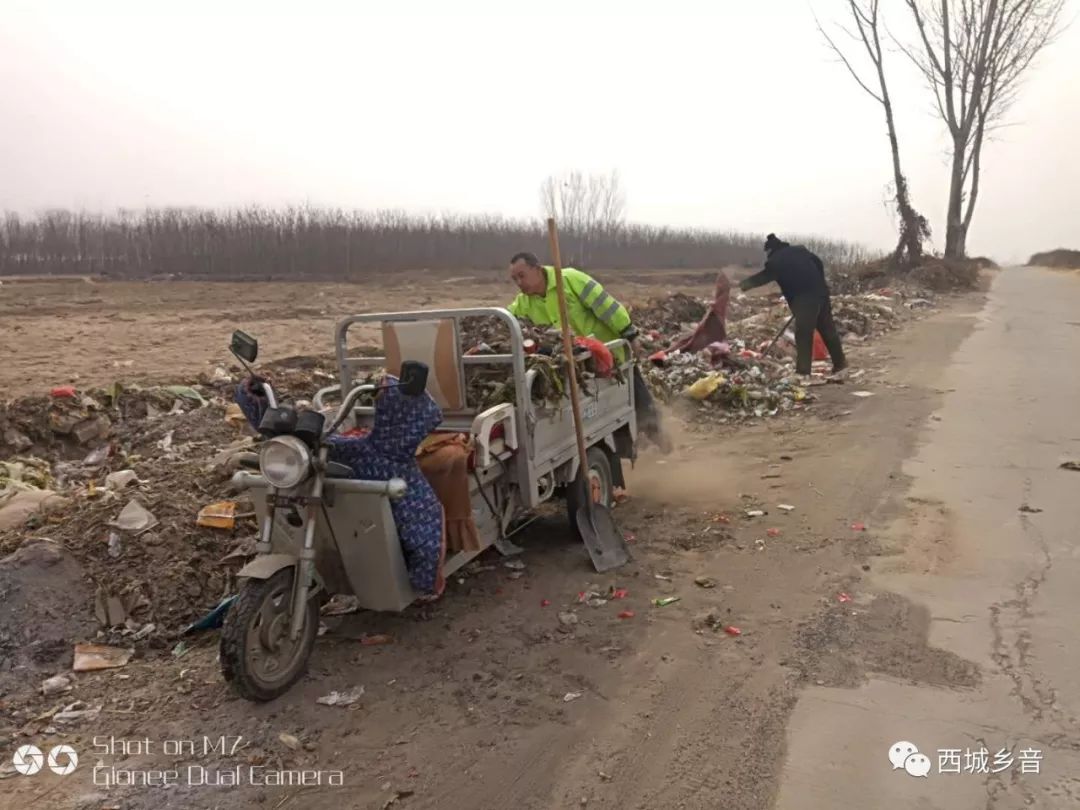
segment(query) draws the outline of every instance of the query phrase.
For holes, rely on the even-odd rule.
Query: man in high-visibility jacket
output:
[[[584,272],[566,267],[562,272],[571,332],[580,337],[593,337],[606,343],[621,338],[632,343],[637,334],[627,310],[594,279]],[[534,254],[522,252],[512,256],[509,275],[521,291],[507,308],[516,317],[539,326],[561,326],[554,267],[542,265]],[[670,439],[662,429],[658,409],[636,364],[633,368],[634,399],[639,430],[652,440],[665,454],[672,450]]]

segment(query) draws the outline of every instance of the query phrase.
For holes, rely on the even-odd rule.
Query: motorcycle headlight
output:
[[[265,442],[260,454],[260,471],[270,484],[279,489],[290,489],[302,483],[311,471],[311,454],[307,446],[295,436],[279,436]]]

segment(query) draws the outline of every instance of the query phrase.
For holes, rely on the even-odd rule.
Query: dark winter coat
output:
[[[779,248],[770,253],[763,270],[745,279],[739,286],[744,290],[752,289],[773,282],[778,284],[783,295],[789,304],[795,299],[806,296],[825,298],[830,293],[826,282],[823,263],[819,257],[801,245],[792,245],[782,242]]]

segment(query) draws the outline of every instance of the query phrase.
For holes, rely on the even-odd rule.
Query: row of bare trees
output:
[[[305,208],[274,210],[256,208],[222,211],[171,209],[124,210],[110,217],[55,209],[27,219],[9,213],[0,222],[0,275],[105,274],[126,279],[164,276],[227,279],[352,279],[398,271],[503,269],[514,252],[527,249],[545,257],[548,245],[542,220],[512,220],[491,216],[411,216],[399,211],[362,212]],[[715,268],[730,265],[758,265],[763,259],[761,236],[754,235],[624,224],[614,203],[605,203],[605,214],[598,219],[560,220],[560,233],[566,236],[565,262],[594,269]],[[809,239],[827,262],[847,264],[864,257],[857,245]]]
[[[946,127],[951,148],[944,256],[957,259],[966,256],[967,238],[979,193],[982,151],[987,136],[1000,126],[1017,97],[1023,78],[1040,53],[1058,35],[1065,0],[892,0],[891,4],[911,22],[912,35],[906,39],[891,32],[884,19],[882,0],[846,0],[849,23],[837,26],[854,44],[858,58],[838,45],[834,38],[818,23],[827,42],[857,82],[882,108],[889,140],[900,235],[893,259],[901,267],[917,263],[930,233],[929,223],[913,206],[902,164],[886,63],[887,44],[891,44],[915,66],[932,94],[933,108]],[[869,62],[869,72],[856,66],[859,61]]]

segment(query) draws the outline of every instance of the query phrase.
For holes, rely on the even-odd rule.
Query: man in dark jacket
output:
[[[773,234],[769,234],[764,246],[768,257],[764,269],[740,282],[740,289],[744,291],[773,282],[777,283],[794,316],[797,355],[796,373],[809,376],[812,369],[812,352],[815,329],[820,333],[832,360],[834,374],[847,367],[842,345],[832,314],[829,289],[826,282],[823,263],[819,257],[801,245],[792,245],[779,239]]]

